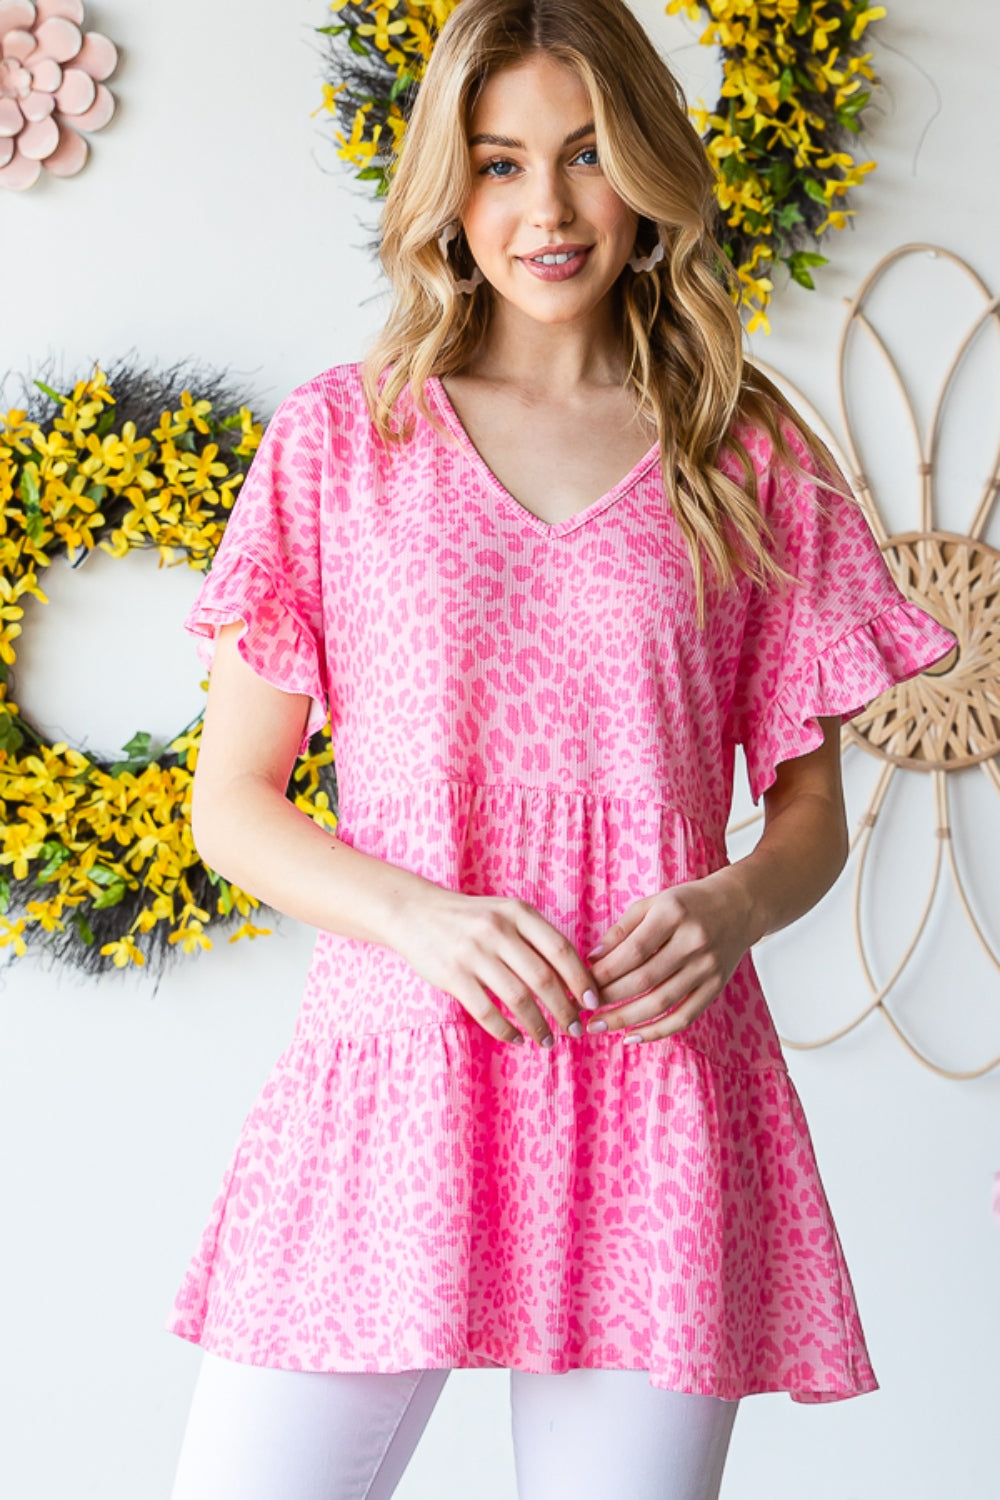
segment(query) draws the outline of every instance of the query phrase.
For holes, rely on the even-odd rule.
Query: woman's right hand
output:
[[[541,1003],[557,1025],[575,1037],[583,1034],[578,1007],[590,1010],[600,1005],[597,987],[573,944],[529,903],[519,898],[468,894],[433,885],[433,889],[401,904],[387,942],[430,984],[454,996],[480,1026],[501,1041],[520,1043],[525,1038],[490,998],[489,990],[516,1018],[520,1026],[541,1045],[553,1046],[550,1024],[536,1000]]]

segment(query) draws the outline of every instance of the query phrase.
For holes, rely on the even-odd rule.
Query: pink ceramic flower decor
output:
[[[79,131],[93,132],[104,127],[114,114],[115,100],[103,83],[117,65],[118,53],[112,42],[96,32],[83,33],[84,7],[82,0],[0,0],[0,186],[21,191],[35,185],[43,167],[56,176],[72,176],[83,168],[89,153],[88,143]]]

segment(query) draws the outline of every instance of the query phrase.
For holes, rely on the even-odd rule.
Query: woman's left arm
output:
[[[609,1031],[635,1026],[625,1041],[654,1040],[680,1031],[698,1017],[726,985],[746,950],[767,934],[783,928],[811,909],[832,886],[846,863],[849,841],[841,779],[840,717],[820,717],[825,741],[816,751],[779,763],[773,785],[764,793],[765,830],[751,854],[707,876],[677,885],[632,903],[601,940],[602,953],[589,961],[603,1004],[617,1009],[595,1013]]]

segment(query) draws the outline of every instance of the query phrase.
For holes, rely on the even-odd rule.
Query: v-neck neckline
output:
[[[426,379],[437,400],[439,410],[450,432],[454,435],[470,464],[502,504],[536,532],[550,538],[564,535],[576,529],[604,511],[628,491],[652,466],[660,457],[660,447],[658,439],[642,458],[607,492],[573,515],[555,523],[547,523],[515,498],[506,488],[488,465],[471,439],[452,402],[440,377],[433,374]]]

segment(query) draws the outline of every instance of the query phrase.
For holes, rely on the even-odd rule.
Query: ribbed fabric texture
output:
[[[722,867],[736,743],[743,743],[755,797],[773,782],[776,765],[820,743],[816,714],[850,713],[951,650],[953,637],[898,592],[860,510],[780,464],[764,435],[744,428],[777,552],[799,581],[791,590],[710,590],[707,629],[697,631],[688,554],[665,497],[656,448],[580,514],[549,527],[511,497],[477,454],[437,378],[427,387],[444,432],[420,417],[405,449],[385,451],[373,438],[356,365],[338,366],[298,389],[280,406],[238,499],[208,580],[185,621],[208,663],[220,620],[246,620],[244,656],[268,682],[311,697],[310,726],[330,706],[344,841],[458,891],[522,896],[585,953],[634,900]],[[726,1398],[780,1389],[803,1403],[842,1399],[876,1388],[847,1268],[802,1113],[750,954],[708,1010],[677,1037],[626,1048],[620,1032],[513,1048],[488,1036],[453,997],[422,980],[391,948],[319,932],[293,1035],[250,1110],[165,1326],[227,1358],[282,1368],[385,1371],[446,1366],[558,1371],[582,1366],[647,1369],[654,1385]],[[786,434],[807,469],[810,457],[790,425]]]

